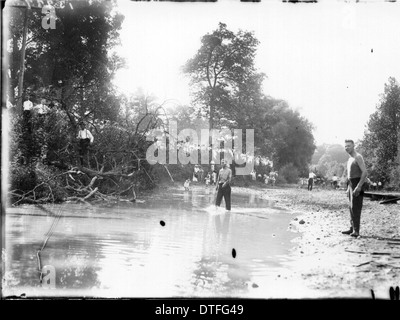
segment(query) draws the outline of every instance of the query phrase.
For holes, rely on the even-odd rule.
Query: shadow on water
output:
[[[264,201],[252,195],[246,196],[233,193],[232,212],[226,212],[223,207],[215,209],[215,191],[211,188],[199,189],[186,192],[178,189],[167,193],[160,192],[145,197],[142,203],[122,202],[113,206],[89,206],[70,204],[47,206],[45,210],[32,206],[11,209],[7,211],[6,226],[6,265],[5,292],[18,292],[19,287],[29,292],[29,288],[40,288],[38,264],[35,253],[42,245],[46,235],[55,218],[50,212],[61,211],[61,217],[41,254],[42,264],[54,266],[56,273],[56,284],[55,295],[80,295],[84,292],[93,296],[165,297],[180,296],[252,296],[253,284],[266,282],[288,259],[288,252],[295,235],[287,230],[292,216],[287,212],[274,207],[272,203]]]

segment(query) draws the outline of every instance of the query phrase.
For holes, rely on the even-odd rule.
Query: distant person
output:
[[[212,173],[212,181],[213,185],[216,185],[217,183],[217,173],[215,169],[214,169]]]
[[[199,179],[199,169],[197,165],[194,167],[193,180],[195,182],[197,182]]]
[[[211,177],[211,176],[209,172],[205,178],[205,182],[206,186],[209,186],[210,185]]]
[[[380,180],[378,183],[378,190],[382,190],[382,183]]]
[[[25,129],[26,129],[28,133],[31,133],[32,129],[31,126],[31,121],[33,108],[33,104],[31,100],[30,101],[31,97],[29,95],[27,99],[23,104],[23,116]]]
[[[217,185],[216,190],[218,191],[215,205],[219,207],[221,203],[223,197],[225,201],[225,204],[226,210],[230,211],[231,209],[231,189],[230,185],[232,177],[232,173],[231,169],[229,169],[227,165],[226,160],[222,160],[221,162],[222,166],[222,170],[221,168],[218,175]]]
[[[29,117],[31,114],[33,108],[33,104],[31,100],[31,96],[28,96],[27,100],[23,103],[23,111],[24,111],[23,113],[24,115]]]
[[[94,138],[90,131],[89,130],[85,128],[85,124],[82,120],[79,124],[80,128],[77,138],[79,139],[79,152],[80,162],[82,166],[83,164],[83,157],[87,154],[88,150],[88,145],[93,144]]]
[[[367,176],[367,172],[365,164],[362,155],[355,151],[354,142],[353,140],[345,140],[345,150],[350,156],[347,163],[347,175],[348,183],[347,194],[349,199],[350,211],[350,220],[351,226],[349,230],[341,232],[344,234],[348,234],[354,237],[358,237],[360,229],[360,221],[361,213],[363,202],[363,185],[366,180]]]
[[[199,176],[199,181],[203,183],[204,177],[204,171],[202,167],[200,166],[198,174]]]
[[[271,171],[269,175],[269,180],[271,181],[271,185],[274,186],[275,186],[277,175],[278,177],[278,173],[275,171]]]
[[[375,182],[373,182],[372,186],[373,184],[373,190],[375,190],[376,192],[377,188],[377,183]]]
[[[315,177],[316,177],[316,174],[314,172],[310,172],[309,174],[308,183],[308,191],[312,191],[313,186]]]
[[[190,185],[190,179],[186,179],[185,184],[184,182],[184,187],[185,191],[189,191]]]
[[[210,173],[209,171],[207,175],[209,176],[209,184],[212,185],[213,185],[213,180],[212,173],[210,170]]]
[[[332,178],[332,185],[335,190],[337,189],[338,185],[338,178],[335,173]]]

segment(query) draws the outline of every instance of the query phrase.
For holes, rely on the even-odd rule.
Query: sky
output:
[[[172,99],[173,103],[190,104],[190,88],[188,79],[180,71],[187,60],[193,57],[200,47],[202,36],[218,28],[219,21],[225,23],[229,29],[235,32],[240,29],[254,32],[254,36],[260,41],[255,60],[256,68],[267,75],[263,88],[264,94],[287,101],[292,109],[297,110],[314,125],[314,136],[317,146],[324,143],[343,144],[345,139],[361,140],[369,117],[375,110],[389,77],[394,77],[400,82],[400,3],[369,1],[359,3],[327,0],[312,4],[292,4],[271,0],[258,3],[242,3],[237,0],[221,0],[216,3],[191,3],[135,2],[119,0],[118,5],[125,18],[120,34],[122,43],[117,52],[127,60],[127,68],[119,71],[114,81],[121,91],[128,94],[140,87],[147,93],[156,95],[160,102]]]

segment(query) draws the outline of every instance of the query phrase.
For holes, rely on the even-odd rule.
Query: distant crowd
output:
[[[299,188],[307,186],[307,188],[310,192],[312,190],[314,185],[320,187],[325,188],[330,185],[334,189],[343,188],[347,187],[346,181],[342,181],[342,178],[340,178],[335,174],[330,178],[326,178],[318,175],[314,172],[311,171],[308,178],[299,178]],[[383,183],[380,181],[376,182],[368,178],[367,177],[365,185],[365,190],[377,191],[383,189]]]
[[[250,175],[253,181],[257,181],[265,183],[265,184],[275,186],[277,178],[278,178],[278,172],[277,172],[273,170],[270,171],[268,175],[267,173],[261,174],[257,174],[253,169]]]
[[[203,183],[207,186],[212,186],[217,184],[218,178],[218,173],[216,169],[215,170],[215,165],[211,165],[210,171],[205,171],[203,167],[199,165],[195,165],[193,171],[192,177],[186,180],[184,184],[185,189],[188,189],[191,183],[194,182],[199,183]],[[261,182],[270,185],[275,186],[278,175],[278,172],[272,170],[268,173],[261,174],[261,173],[257,174],[254,168],[250,174],[251,180]]]

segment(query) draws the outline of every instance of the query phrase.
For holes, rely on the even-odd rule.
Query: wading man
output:
[[[217,181],[217,185],[216,190],[218,191],[215,205],[219,207],[221,203],[222,199],[223,196],[225,201],[226,210],[231,210],[231,189],[230,185],[232,177],[232,173],[231,169],[229,169],[227,165],[226,160],[222,160],[221,163],[222,165],[222,169],[220,169]]]
[[[349,234],[354,237],[358,237],[360,229],[360,220],[363,201],[363,185],[366,180],[367,176],[367,172],[364,161],[362,155],[355,151],[354,144],[354,140],[345,140],[345,150],[350,156],[347,163],[347,193],[349,201],[350,216],[350,220],[351,226],[349,230],[341,232],[344,234]]]

